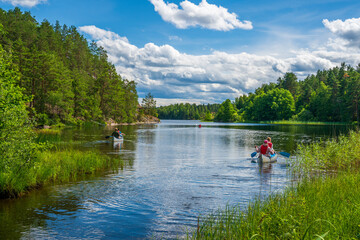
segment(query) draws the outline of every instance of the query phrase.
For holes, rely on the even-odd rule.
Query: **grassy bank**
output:
[[[322,179],[320,178],[302,182],[295,188],[288,189],[284,194],[272,195],[264,201],[257,200],[249,205],[247,211],[241,211],[239,207],[230,207],[225,210],[221,210],[202,220],[197,231],[192,236],[193,239],[317,239],[358,239],[360,236],[360,207],[358,199],[360,198],[360,188],[359,186],[360,176],[357,172],[352,174],[343,174],[333,178]]]
[[[360,132],[352,131],[346,136],[342,135],[335,139],[333,139],[323,142],[323,141],[309,145],[299,145],[297,152],[297,158],[292,161],[293,170],[297,173],[312,173],[318,171],[330,171],[334,172],[345,171],[349,172],[353,170],[358,170],[360,166]]]
[[[271,124],[288,125],[349,125],[349,123],[335,122],[319,122],[301,121],[295,121],[287,120],[283,120],[281,121],[261,121],[258,123],[267,124]]]
[[[11,171],[5,172],[0,172],[0,197],[4,198],[20,196],[29,190],[48,183],[72,181],[87,174],[91,174],[104,169],[116,169],[123,166],[123,161],[119,158],[107,156],[95,151],[86,152],[70,149],[65,150],[47,151],[37,152],[32,168],[22,168],[21,166]]]
[[[358,199],[360,199],[360,174],[358,170],[360,162],[360,133],[351,131],[348,136],[343,136],[326,142],[322,142],[300,147],[295,161],[293,161],[295,174],[300,174],[304,177],[296,186],[288,188],[284,193],[272,195],[264,200],[258,199],[248,205],[247,211],[242,211],[239,206],[235,207],[228,207],[202,219],[196,231],[187,238],[198,239],[360,239],[360,205]],[[317,174],[320,172],[329,172],[325,174]]]

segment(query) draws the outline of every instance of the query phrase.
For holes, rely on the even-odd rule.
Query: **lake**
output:
[[[57,138],[58,142],[71,142],[77,148],[89,151],[96,149],[111,156],[119,156],[126,162],[126,166],[118,171],[108,171],[71,183],[47,186],[32,192],[20,199],[0,200],[0,239],[67,239],[71,238],[80,239],[171,239],[184,236],[187,230],[196,228],[198,217],[211,213],[228,205],[238,205],[245,209],[249,202],[257,197],[265,197],[272,193],[280,191],[293,182],[289,173],[289,167],[285,158],[279,156],[278,163],[261,166],[251,162],[250,155],[254,150],[254,145],[260,145],[267,136],[272,137],[275,150],[288,152],[293,154],[298,144],[305,144],[346,133],[350,127],[344,126],[312,126],[290,125],[205,123],[197,121],[178,121],[164,120],[158,125],[120,126],[121,131],[126,133],[124,142],[116,144],[106,141],[105,137],[113,132],[111,127],[94,126],[77,129],[64,129]]]

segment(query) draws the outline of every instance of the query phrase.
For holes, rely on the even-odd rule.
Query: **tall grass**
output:
[[[299,145],[297,152],[297,158],[292,160],[293,170],[297,172],[310,172],[319,170],[330,171],[348,171],[354,169],[358,169],[360,165],[360,133],[355,131],[350,131],[348,136],[342,135],[336,139],[332,139],[324,142],[323,141],[309,145]]]
[[[273,195],[269,197],[264,201],[258,199],[251,203],[246,211],[242,211],[239,206],[233,207],[228,207],[224,210],[220,210],[209,216],[202,219],[198,227],[189,238],[196,239],[360,239],[360,205],[358,199],[360,199],[360,188],[359,184],[360,178],[360,174],[342,174],[334,178],[321,179],[321,178],[314,179],[300,183],[297,187],[289,189],[282,194]]]
[[[75,180],[80,177],[105,169],[111,169],[115,170],[124,165],[123,161],[118,157],[114,157],[107,156],[95,151],[86,152],[70,149],[64,150],[38,152],[33,167],[29,169],[25,168],[19,168],[5,173],[0,171],[0,197],[15,197],[21,195],[30,189],[36,187],[52,182],[65,182]]]
[[[53,134],[51,135],[59,134],[61,133],[61,129],[59,128],[53,128],[49,129],[35,129],[34,132],[38,134],[44,134],[48,135],[51,134],[49,135]]]
[[[360,239],[360,174],[359,170],[360,162],[360,133],[353,131],[347,136],[341,136],[336,139],[300,146],[297,152],[297,158],[292,160],[294,173],[313,177],[303,179],[295,186],[290,187],[281,194],[274,194],[265,199],[257,199],[249,204],[246,210],[241,210],[240,206],[227,207],[201,219],[197,229],[186,238],[197,239]],[[323,174],[311,174],[320,170]],[[330,170],[332,174],[327,174]]]
[[[279,120],[277,121],[260,121],[259,123],[269,124],[273,124],[290,125],[349,125],[349,123],[341,122],[326,122],[306,121],[302,121],[284,120]]]

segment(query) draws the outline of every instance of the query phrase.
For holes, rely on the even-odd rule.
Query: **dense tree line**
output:
[[[200,119],[204,120],[209,121],[213,120],[213,115],[217,112],[220,107],[220,104],[206,104],[208,105],[203,104],[199,105],[186,103],[185,104],[181,103],[182,104],[174,104],[167,106],[162,106],[157,108],[157,112],[160,119],[169,119],[192,120],[200,120]]]
[[[23,89],[24,95],[32,98],[29,104],[30,114],[41,124],[55,124],[59,122],[74,123],[79,121],[94,120],[105,121],[111,119],[117,122],[132,122],[136,120],[137,114],[138,99],[135,82],[122,79],[120,75],[116,73],[115,67],[109,63],[106,51],[93,42],[90,44],[77,30],[74,26],[69,27],[65,25],[61,26],[58,21],[54,26],[46,20],[39,23],[33,18],[29,12],[22,12],[18,7],[13,10],[5,11],[0,8],[0,24],[2,24],[0,34],[0,43],[5,52],[11,57],[11,68],[20,72],[15,84]]]
[[[34,166],[35,152],[39,147],[33,141],[34,137],[26,105],[31,99],[23,94],[24,90],[18,86],[16,82],[19,81],[20,75],[18,70],[14,68],[10,55],[4,51],[0,45],[0,153],[0,198],[10,193],[11,191],[23,188],[22,183],[13,180],[12,176],[23,176],[23,181],[28,181],[27,175],[25,173]]]
[[[360,64],[355,68],[342,62],[341,66],[332,68],[327,70],[318,70],[316,74],[310,75],[303,80],[298,80],[296,74],[289,72],[279,78],[276,83],[272,83],[264,84],[255,90],[255,92],[240,96],[232,102],[228,99],[220,105],[216,105],[216,109],[211,110],[214,116],[213,120],[219,122],[269,121],[283,120],[304,121],[341,122],[359,122],[360,79]],[[158,108],[160,118],[179,119],[202,119],[207,110],[201,112],[203,115],[197,114],[195,105],[185,104],[176,104],[165,107]]]
[[[310,75],[303,80],[299,81],[294,73],[287,73],[275,83],[264,84],[253,92],[236,98],[234,104],[238,110],[239,120],[244,121],[294,120],[303,121],[345,122],[359,121],[360,76],[360,64],[355,68],[344,63],[339,67],[335,67],[328,70],[318,70],[316,74]]]

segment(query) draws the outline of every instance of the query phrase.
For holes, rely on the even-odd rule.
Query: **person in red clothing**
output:
[[[271,149],[273,149],[273,145],[271,141],[271,138],[269,137],[267,137],[268,145]]]
[[[264,143],[259,147],[258,148],[255,144],[255,147],[256,151],[263,155],[270,157],[271,156],[269,155],[274,153],[272,149],[268,146],[268,141],[266,140],[264,140]]]

